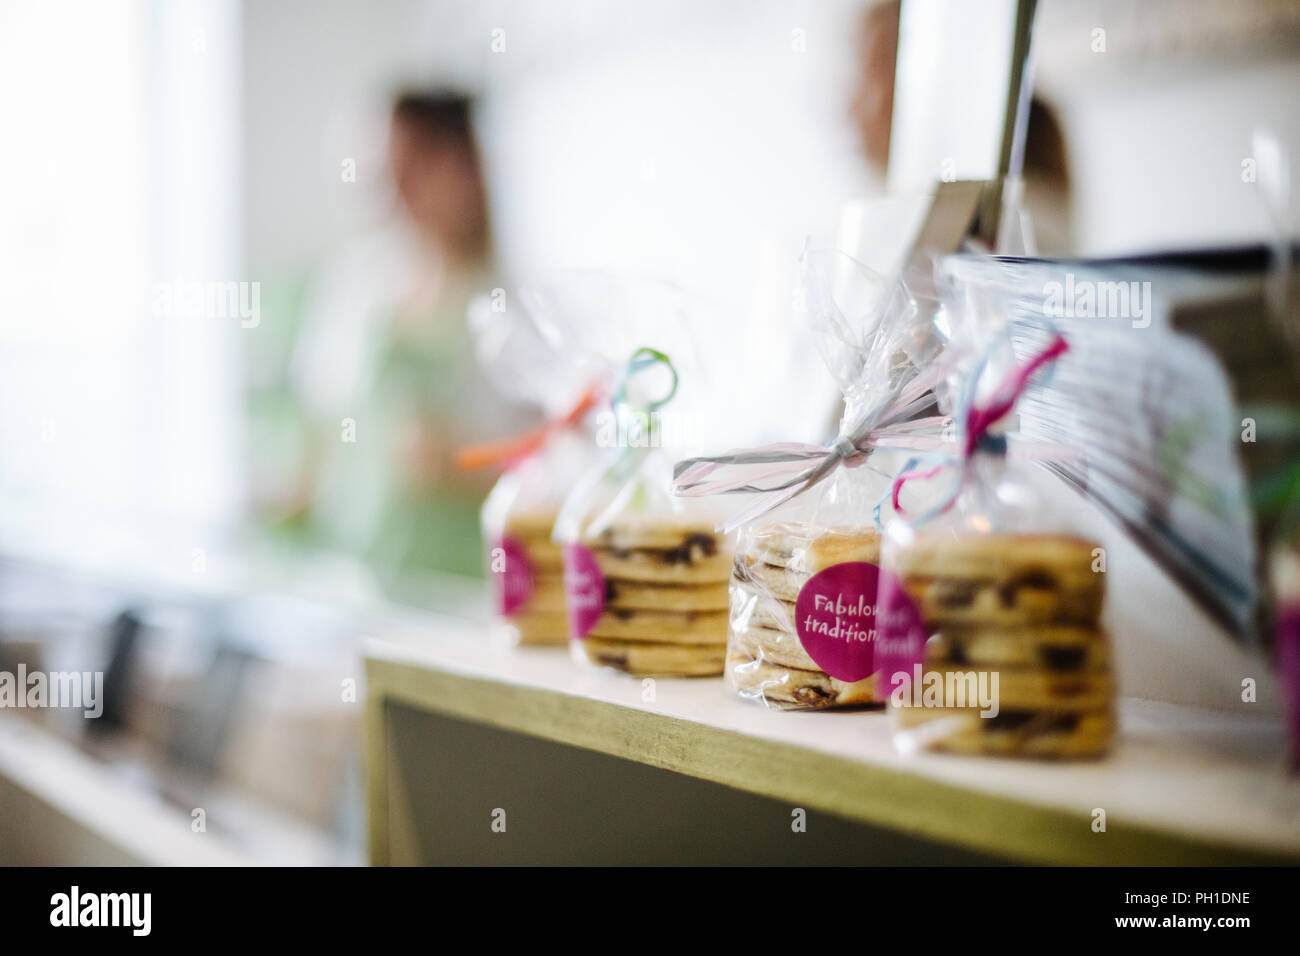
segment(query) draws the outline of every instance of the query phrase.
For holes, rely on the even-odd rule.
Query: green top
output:
[[[263,516],[299,543],[354,555],[390,584],[430,571],[483,576],[483,557],[478,513],[491,476],[467,476],[457,472],[451,462],[457,447],[508,429],[508,412],[477,363],[466,322],[467,303],[486,278],[478,273],[452,278],[436,305],[424,310],[405,309],[395,303],[374,310],[368,326],[358,325],[355,383],[339,383],[328,410],[312,409],[290,382],[290,366],[308,337],[324,331],[304,325],[302,299],[279,314],[292,320],[264,340],[255,362],[250,403],[255,482],[284,485],[288,474],[298,472],[295,488],[263,510]]]

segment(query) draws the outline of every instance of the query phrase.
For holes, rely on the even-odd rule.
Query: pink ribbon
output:
[[[1013,371],[986,405],[972,405],[966,416],[966,436],[963,454],[968,458],[972,455],[977,444],[993,425],[1009,413],[1028,386],[1029,381],[1038,370],[1068,351],[1069,345],[1058,333],[1045,349],[1019,369]]]
[[[894,509],[900,514],[906,514],[900,502],[900,493],[904,484],[912,480],[927,480],[937,476],[946,466],[957,464],[963,469],[992,427],[1011,412],[1036,373],[1046,365],[1054,361],[1070,349],[1067,342],[1058,332],[1046,347],[1021,367],[1014,369],[985,404],[970,403],[964,417],[964,438],[961,458],[941,461],[927,468],[918,467],[929,462],[915,459],[907,463],[894,480],[890,495]],[[952,506],[964,480],[964,474],[954,485],[945,500],[929,511],[931,515],[944,512]]]

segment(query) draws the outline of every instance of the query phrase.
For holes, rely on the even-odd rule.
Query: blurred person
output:
[[[863,153],[875,171],[882,175],[887,171],[891,134],[900,11],[899,0],[887,0],[872,5],[863,12],[857,31],[856,62],[858,68],[849,102],[850,117],[858,132]]]
[[[412,572],[439,571],[471,575],[483,573],[477,514],[490,476],[460,474],[451,463],[456,447],[505,430],[508,411],[478,368],[467,329],[466,310],[471,295],[490,286],[490,246],[485,188],[466,98],[455,94],[405,93],[396,99],[389,124],[388,167],[395,193],[394,213],[377,231],[353,241],[323,265],[309,286],[289,366],[291,389],[307,424],[297,496],[296,522],[309,544],[356,555],[386,580],[408,580]]]

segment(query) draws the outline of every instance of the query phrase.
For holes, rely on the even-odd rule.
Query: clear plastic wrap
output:
[[[683,375],[667,352],[646,345],[631,354],[614,396],[612,426],[604,437],[605,457],[569,494],[554,531],[563,551],[569,614],[569,630],[576,659],[642,676],[711,676],[720,673],[725,646],[726,584],[731,569],[732,537],[715,531],[721,517],[715,509],[676,499],[670,494],[672,453],[662,445],[673,437],[665,432],[691,420],[688,404],[675,405]],[[666,325],[657,329],[653,340],[672,348],[673,329]],[[669,425],[669,409],[679,424]],[[686,354],[678,341],[675,353]]]
[[[1229,635],[1252,641],[1259,624],[1258,553],[1244,457],[1256,445],[1242,441],[1242,419],[1254,411],[1235,407],[1232,384],[1220,359],[1201,341],[1172,327],[1179,311],[1214,314],[1208,290],[1220,288],[1202,272],[1182,266],[1098,264],[953,256],[944,260],[941,282],[949,290],[945,307],[956,316],[987,312],[1007,323],[1016,353],[1022,360],[1041,349],[1052,329],[1067,337],[1071,350],[1053,365],[1051,378],[1017,403],[1017,429],[1027,442],[1067,445],[1086,450],[1086,456],[1044,460],[1043,467],[1092,502],[1162,568]],[[1128,290],[1129,308],[1108,303],[1113,290]],[[1259,415],[1261,448],[1266,442],[1266,413]],[[1175,299],[1202,305],[1175,307]],[[1256,460],[1274,461],[1271,452]],[[1223,335],[1231,323],[1224,315]]]
[[[557,522],[556,532],[563,546],[573,648],[576,659],[642,676],[715,676],[722,671],[726,633],[727,583],[730,576],[734,536],[716,531],[721,516],[715,510],[673,498],[667,491],[671,477],[671,459],[660,448],[629,462],[616,454],[595,480],[577,487]]]
[[[593,440],[597,410],[608,388],[609,369],[576,342],[573,329],[551,320],[543,302],[530,303],[527,291],[511,304],[503,292],[481,298],[470,307],[470,322],[479,359],[502,394],[520,403],[537,407],[543,422],[517,437],[461,450],[462,467],[506,466],[482,506],[481,517],[491,598],[494,638],[509,643],[565,646],[568,634],[561,551],[552,540],[553,526],[566,493],[599,453]]]
[[[945,420],[937,416],[917,418],[933,404],[932,386],[941,379],[940,344],[903,283],[878,276],[850,258],[837,253],[807,253],[804,290],[810,331],[845,402],[836,440],[824,446],[787,443],[679,463],[676,486],[679,496],[708,496],[741,493],[754,498],[728,523],[738,529],[727,616],[726,680],[737,694],[777,709],[816,709],[879,703],[881,699],[874,659],[876,597],[880,543],[872,512],[893,471],[893,449],[941,448]]]
[[[480,514],[486,548],[496,636],[511,644],[566,646],[568,634],[562,553],[551,537],[564,495],[593,458],[594,446],[590,432],[585,431],[555,434],[540,451],[529,455],[505,471],[488,494]]]
[[[737,317],[666,285],[632,281],[582,292],[605,315],[617,315],[622,340],[607,339],[606,356],[622,360],[605,426],[596,433],[604,456],[568,495],[554,532],[563,549],[573,652],[577,660],[642,676],[719,676],[726,651],[728,589],[733,563],[734,534],[719,529],[726,516],[720,501],[680,499],[672,494],[673,462],[736,435],[753,438],[791,409],[762,405],[771,399],[770,377],[796,361],[756,327],[751,336],[736,336]],[[820,415],[830,410],[816,405],[809,390],[808,406]],[[749,316],[755,327],[763,317]]]
[[[995,306],[989,314],[951,314],[957,351],[974,358],[954,380],[957,450],[952,456],[916,458],[904,465],[887,495],[897,509],[884,533],[878,613],[880,658],[895,745],[903,752],[919,750],[1064,758],[1094,756],[1106,751],[1115,733],[1114,689],[1109,642],[1100,622],[1106,580],[1104,550],[1058,521],[1025,478],[1030,458],[1062,453],[1025,446],[1003,428],[1024,391],[1047,375],[1069,344],[1056,333],[1027,361],[1017,361],[1010,333]]]
[[[729,686],[741,696],[780,709],[812,709],[879,703],[872,649],[880,538],[870,521],[872,503],[886,477],[868,467],[840,470],[806,495],[739,529],[730,595],[726,678]]]

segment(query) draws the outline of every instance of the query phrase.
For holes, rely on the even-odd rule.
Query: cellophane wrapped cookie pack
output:
[[[556,525],[556,538],[563,548],[573,651],[578,660],[643,676],[705,677],[721,675],[727,648],[728,590],[733,568],[735,535],[718,530],[727,517],[720,501],[680,499],[672,494],[673,463],[679,458],[719,443],[728,433],[757,434],[753,425],[769,422],[761,404],[772,378],[768,364],[781,354],[766,336],[725,336],[735,317],[724,321],[714,305],[694,299],[671,287],[641,282],[610,294],[606,311],[639,337],[640,345],[621,353],[626,359],[614,387],[605,428],[598,428],[597,441],[605,456],[570,493]]]
[[[874,614],[881,537],[863,516],[870,514],[869,494],[882,476],[842,472],[826,482],[832,487],[819,491],[819,509],[788,508],[740,529],[729,593],[726,671],[727,684],[740,695],[779,709],[809,709],[879,703],[874,661]],[[861,507],[833,507],[856,501]]]
[[[882,582],[879,597],[880,652],[895,743],[899,749],[1064,758],[1098,756],[1110,746],[1116,726],[1110,644],[1101,622],[1106,580],[1104,552],[1096,542],[1061,525],[1025,478],[1036,454],[1066,454],[1059,449],[1036,452],[1005,430],[1017,401],[1069,346],[1059,335],[1028,361],[1015,359],[1006,330],[977,316],[971,322],[974,364],[963,369],[954,411],[957,451],[951,456],[912,459],[895,479],[890,495],[900,510],[889,520],[882,547]]]
[[[508,642],[529,645],[566,646],[568,637],[562,552],[551,536],[564,495],[592,458],[592,437],[586,433],[559,434],[548,440],[547,447],[512,466],[498,480],[485,501],[481,515],[497,634]]]
[[[642,676],[715,676],[721,673],[725,654],[728,586],[732,563],[733,537],[715,530],[721,516],[708,509],[683,506],[666,493],[671,462],[659,451],[636,463],[631,493],[623,500],[608,487],[593,490],[592,509],[579,496],[572,511],[562,515],[556,531],[562,536],[574,653],[580,660]]]
[[[547,296],[524,289],[515,296],[484,297],[473,304],[469,314],[478,357],[500,391],[523,406],[535,407],[542,421],[516,437],[462,450],[462,463],[469,467],[504,465],[504,471],[487,496],[481,514],[495,637],[514,644],[566,646],[568,634],[562,554],[551,535],[564,496],[597,456],[594,435],[594,411],[608,387],[609,368],[583,346],[574,326],[555,319]]]
[[[726,681],[737,694],[777,709],[813,709],[881,703],[875,657],[875,611],[881,543],[872,513],[892,474],[889,448],[939,447],[944,420],[925,413],[934,400],[922,368],[937,368],[937,343],[906,288],[839,254],[807,253],[804,287],[809,333],[819,343],[825,366],[845,400],[837,438],[826,446],[785,443],[680,463],[675,487],[680,495],[758,495],[732,521],[739,524],[728,603]]]

